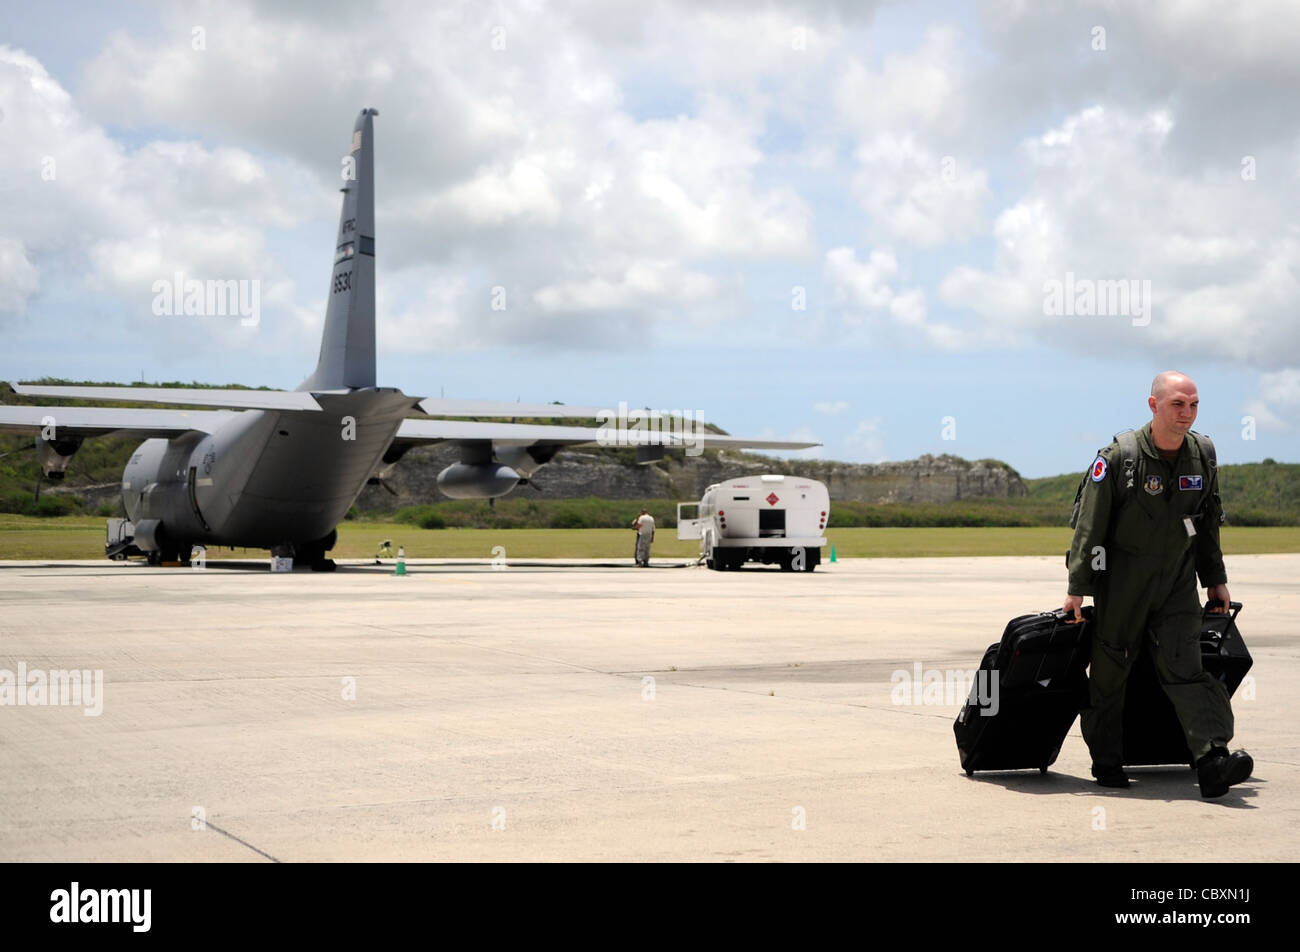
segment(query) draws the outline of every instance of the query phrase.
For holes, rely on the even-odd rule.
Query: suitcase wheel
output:
[[[1040,774],[1045,775],[1048,771],[1048,766],[1044,765],[1045,766],[1040,766]]]
[[[973,777],[974,770],[968,767],[965,771],[967,777]]]

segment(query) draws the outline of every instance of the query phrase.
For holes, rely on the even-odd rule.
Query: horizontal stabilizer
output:
[[[143,438],[170,438],[193,432],[211,433],[223,422],[232,418],[232,412],[153,409],[83,407],[43,407],[0,405],[0,432],[39,434],[48,430],[47,439],[61,439],[74,436],[87,437],[108,435],[117,432]]]
[[[97,401],[176,404],[237,409],[296,410],[321,410],[320,406],[309,392],[230,389],[207,389],[28,385],[9,383],[16,395]]]

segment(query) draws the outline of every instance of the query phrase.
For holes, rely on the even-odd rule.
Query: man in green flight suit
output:
[[[1250,776],[1254,763],[1245,751],[1228,752],[1227,745],[1233,734],[1233,715],[1225,687],[1202,668],[1199,641],[1201,610],[1196,584],[1197,574],[1218,611],[1228,611],[1230,599],[1219,538],[1222,515],[1212,443],[1190,431],[1199,410],[1195,382],[1171,370],[1155,377],[1148,403],[1154,419],[1135,434],[1122,434],[1099,454],[1083,484],[1073,542],[1068,556],[1069,586],[1063,610],[1079,619],[1084,595],[1095,596],[1094,630],[1089,681],[1090,707],[1082,712],[1081,726],[1092,755],[1092,773],[1103,787],[1127,787],[1129,781],[1122,768],[1125,683],[1147,632],[1157,675],[1181,722],[1197,766],[1202,797],[1217,797]]]

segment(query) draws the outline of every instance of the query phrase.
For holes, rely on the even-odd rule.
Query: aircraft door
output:
[[[192,513],[205,532],[211,531],[199,508],[197,500],[197,466],[190,466],[187,475],[187,493]]]

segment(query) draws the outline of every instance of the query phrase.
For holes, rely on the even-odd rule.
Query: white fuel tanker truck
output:
[[[813,571],[820,561],[820,549],[827,544],[824,533],[829,514],[829,495],[825,484],[809,478],[777,475],[739,477],[709,486],[699,502],[678,504],[678,539],[701,541],[701,555],[708,567],[719,571],[736,569],[748,561],[779,565],[783,571]]]

